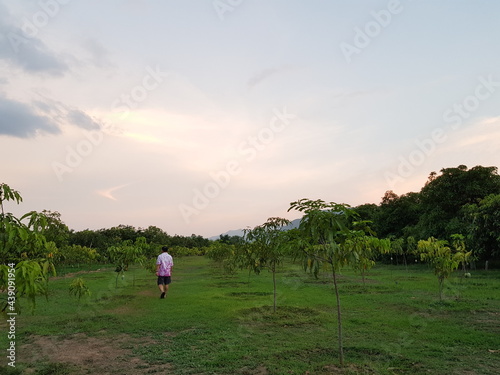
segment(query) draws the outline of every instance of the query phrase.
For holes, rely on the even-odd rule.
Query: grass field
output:
[[[169,295],[164,301],[160,299],[154,276],[139,268],[128,271],[124,280],[119,279],[117,288],[113,268],[104,267],[76,274],[63,270],[51,281],[49,299],[39,298],[33,316],[26,301],[22,301],[23,311],[16,321],[16,369],[6,366],[7,359],[2,355],[0,374],[158,374],[458,374],[498,374],[500,369],[500,271],[472,271],[471,279],[450,278],[446,284],[444,301],[439,302],[437,279],[425,265],[413,265],[407,270],[402,266],[377,265],[370,271],[364,285],[360,276],[348,270],[341,272],[340,283],[346,367],[340,369],[338,361],[336,307],[331,281],[326,273],[317,280],[293,264],[287,264],[278,275],[278,311],[272,312],[272,278],[266,271],[258,276],[243,271],[233,276],[224,275],[205,257],[177,258]],[[83,277],[93,294],[80,300],[68,294],[69,284],[75,276]],[[2,319],[0,345],[4,354],[8,346],[5,319]]]

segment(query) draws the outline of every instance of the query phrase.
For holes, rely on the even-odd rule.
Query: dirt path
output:
[[[133,352],[133,348],[139,348],[144,345],[151,345],[156,341],[146,338],[134,338],[129,335],[122,334],[111,337],[107,336],[97,337],[89,336],[79,333],[63,337],[53,336],[31,336],[29,343],[20,345],[18,352],[19,356],[18,361],[29,366],[25,374],[36,374],[36,367],[49,364],[66,364],[67,374],[76,375],[90,374],[109,375],[113,374],[132,375],[143,373],[152,373],[158,375],[174,374],[169,364],[149,364]]]

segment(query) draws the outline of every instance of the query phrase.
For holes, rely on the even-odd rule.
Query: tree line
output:
[[[372,222],[372,227],[379,238],[389,238],[399,244],[401,256],[410,254],[414,244],[420,240],[425,240],[431,237],[451,243],[453,235],[459,234],[464,237],[465,246],[472,251],[474,259],[483,262],[488,261],[490,265],[500,266],[500,178],[497,167],[476,166],[469,169],[463,164],[457,167],[441,169],[440,173],[432,172],[419,192],[414,192],[398,195],[392,191],[387,191],[383,196],[380,204],[364,204],[355,208],[362,218]]]

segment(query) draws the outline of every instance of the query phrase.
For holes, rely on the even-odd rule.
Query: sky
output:
[[[431,172],[460,165],[500,166],[500,2],[485,0],[357,0],[107,0],[0,0],[0,182],[22,193],[23,203],[8,202],[4,209],[15,214],[46,210],[59,212],[64,223],[74,230],[109,228],[121,224],[143,229],[153,224],[169,234],[215,236],[232,229],[255,227],[271,217],[300,218],[299,212],[288,211],[291,202],[305,197],[356,206],[367,203],[379,204],[385,192],[392,189],[398,195],[420,190]]]

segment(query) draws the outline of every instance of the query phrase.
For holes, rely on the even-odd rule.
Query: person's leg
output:
[[[160,298],[164,298],[165,296],[166,291],[165,288],[166,285],[164,283],[163,277],[159,276],[158,279],[158,286],[161,292]]]
[[[164,291],[166,295],[168,293],[169,285],[171,281],[171,277],[165,277]]]

